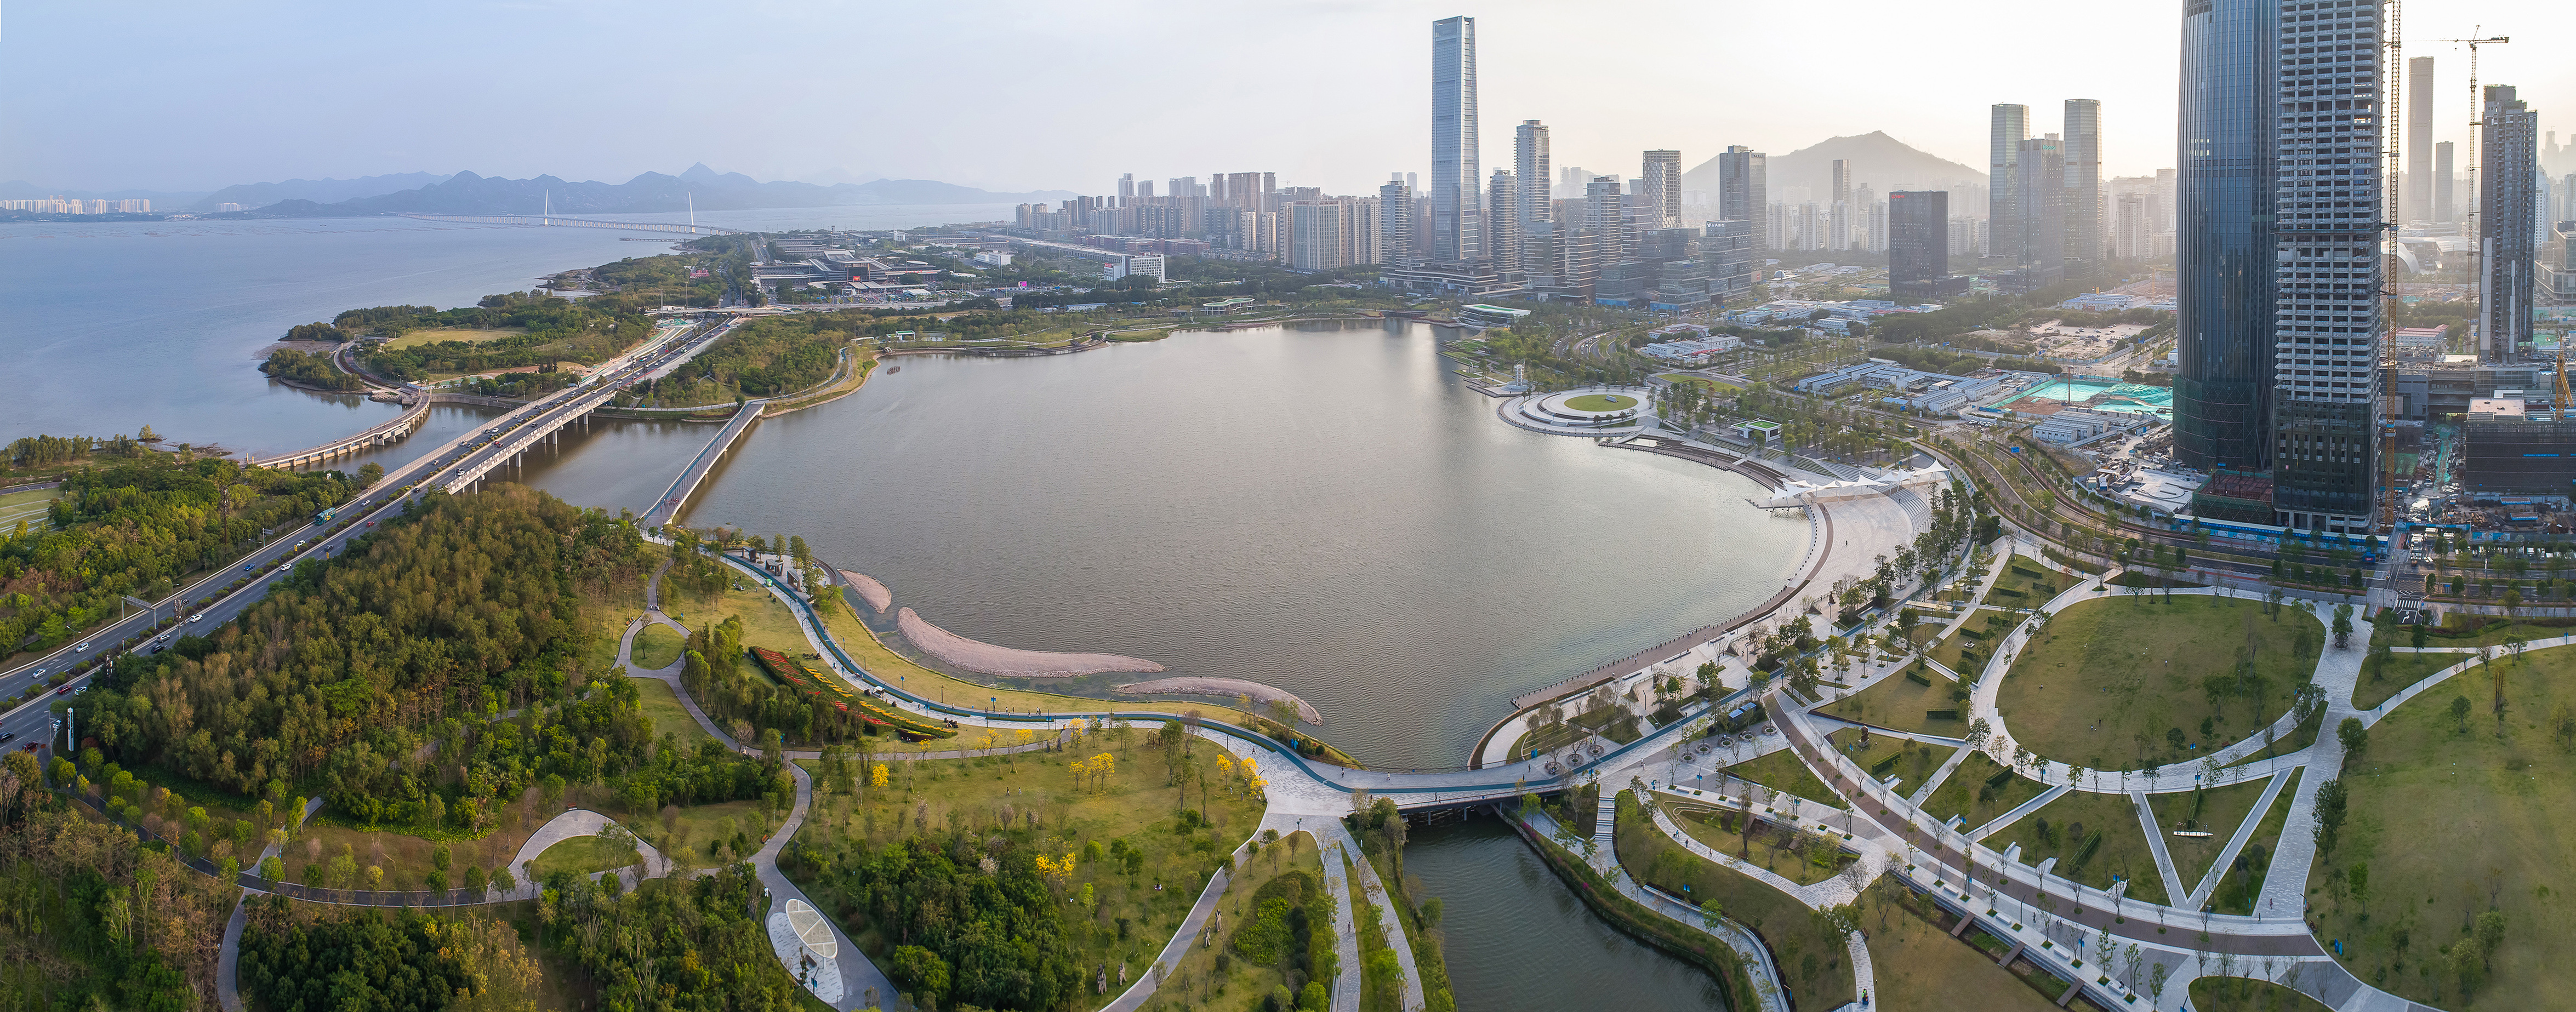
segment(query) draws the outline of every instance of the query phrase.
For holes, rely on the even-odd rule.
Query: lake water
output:
[[[1442,366],[1430,328],[1366,323],[1203,334],[1031,361],[905,357],[843,401],[758,424],[701,493],[687,521],[803,535],[826,560],[885,580],[900,603],[961,634],[1017,647],[1134,653],[1184,673],[1250,678],[1290,688],[1324,711],[1326,734],[1377,766],[1454,765],[1514,696],[1740,610],[1768,595],[1804,550],[1806,524],[1749,507],[1750,482],[1693,464],[1513,429]],[[303,447],[383,420],[394,408],[275,386],[252,368],[286,326],[377,303],[459,305],[563,269],[667,249],[603,230],[514,228],[366,219],[280,222],[0,225],[0,353],[11,365],[12,397],[0,402],[0,435],[130,432],[147,422],[172,439],[265,451]],[[1448,902],[1447,949],[1462,1008],[1719,1008],[1707,977],[1593,921],[1509,832],[1489,821],[1420,834],[1409,868]],[[715,429],[682,423],[605,422],[578,428],[500,477],[523,479],[580,504],[642,510]],[[997,216],[1004,208],[841,208],[700,215],[701,222],[768,227],[897,227]],[[440,406],[421,433],[375,458],[395,463],[477,425],[486,411]]]

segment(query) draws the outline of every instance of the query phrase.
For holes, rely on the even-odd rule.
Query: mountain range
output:
[[[1064,200],[1078,195],[1068,190],[1003,193],[929,180],[878,180],[863,184],[818,185],[791,181],[759,181],[739,173],[718,173],[701,163],[676,176],[647,172],[624,183],[572,182],[548,175],[516,180],[463,172],[423,187],[326,202],[307,198],[287,199],[258,209],[258,215],[292,217],[326,217],[400,213],[463,214],[534,214],[549,209],[557,214],[594,214],[668,212],[688,209],[729,210],[886,204],[969,204]]]
[[[1830,199],[1831,161],[1844,158],[1851,162],[1854,186],[1868,185],[1883,196],[1888,190],[1905,186],[1930,187],[1943,183],[1968,182],[1984,186],[1987,174],[1971,167],[1924,152],[1878,131],[1862,135],[1839,136],[1785,154],[1769,155],[1765,163],[1765,186],[1770,201],[1794,203],[1790,191],[1802,188],[1808,192],[1806,199],[1822,203]],[[1684,173],[1683,188],[1717,194],[1721,177],[1715,157]]]
[[[436,184],[451,178],[451,174],[412,172],[363,177],[345,180],[327,178],[315,180],[293,179],[284,181],[233,185],[205,196],[188,207],[195,211],[211,211],[219,204],[236,203],[251,208],[259,208],[287,200],[333,202],[376,196]]]

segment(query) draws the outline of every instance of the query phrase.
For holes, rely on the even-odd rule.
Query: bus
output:
[[[313,521],[316,526],[326,524],[336,515],[337,507],[320,510],[315,516]]]

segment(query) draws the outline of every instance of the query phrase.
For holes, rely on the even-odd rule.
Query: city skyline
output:
[[[2105,104],[2104,177],[2144,175],[2173,164],[2176,17],[2148,10],[2077,14],[2031,4],[1945,21],[1893,4],[1861,6],[1859,15],[1909,30],[1840,40],[1852,67],[1869,68],[1937,42],[2030,47],[2116,32],[2137,61],[2018,61],[1951,74],[1938,88],[1903,87],[1878,72],[1818,74],[1796,55],[1730,46],[1722,76],[1698,47],[1707,27],[1732,40],[1795,30],[1797,12],[1628,4],[1624,18],[1566,19],[1533,4],[1411,6],[1320,12],[1272,26],[1288,40],[1330,37],[1349,58],[1384,72],[1290,87],[1248,79],[1219,48],[1157,47],[1146,107],[1112,120],[1025,115],[1046,88],[1046,52],[1073,53],[1106,31],[1182,36],[1250,11],[1136,6],[1139,17],[1079,18],[1033,6],[963,17],[913,9],[878,12],[865,21],[830,8],[772,12],[783,30],[762,33],[758,71],[794,88],[864,88],[856,131],[819,131],[802,110],[719,107],[720,91],[652,75],[605,54],[700,43],[711,12],[674,7],[623,18],[579,8],[385,13],[361,23],[295,16],[314,7],[290,3],[220,15],[115,4],[83,8],[77,22],[52,9],[12,11],[0,81],[36,103],[118,110],[114,132],[90,117],[20,117],[9,126],[0,177],[53,188],[207,190],[236,183],[430,170],[614,181],[703,161],[760,178],[828,182],[925,177],[1001,191],[1095,188],[1125,170],[1158,177],[1206,172],[1207,164],[1271,164],[1284,177],[1339,193],[1370,193],[1390,168],[1428,172],[1416,103],[1385,101],[1429,87],[1414,25],[1456,15],[1479,19],[1485,102],[1503,122],[1548,121],[1559,164],[1631,164],[1640,149],[1680,149],[1688,167],[1734,143],[1777,156],[1828,138],[1883,130],[1930,154],[1973,165],[1992,102],[2081,95]],[[2432,40],[2484,32],[2546,39],[2576,17],[2546,4],[2410,10],[2408,55],[2438,58],[2436,140],[2466,141],[2466,52]],[[2536,109],[2576,108],[2576,76],[2533,46],[2488,50],[2483,78],[2516,83]],[[957,80],[954,66],[895,51],[860,65],[834,53],[860,33],[943,32],[982,56]],[[95,55],[45,41],[101,20],[127,24],[118,53],[151,73],[90,74]],[[299,86],[294,53],[383,50],[368,74],[324,90]],[[464,30],[491,55],[469,79],[431,53],[465,45]],[[1578,74],[1582,55],[1616,59],[1617,75]],[[1482,138],[1482,161],[1508,162],[1506,136]],[[1201,133],[1182,129],[1191,120],[1238,121],[1248,128]],[[1655,18],[1673,31],[1612,32],[1641,18]],[[1281,143],[1317,131],[1336,135],[1332,144]],[[592,41],[567,55],[562,38]],[[526,28],[485,35],[492,22]]]

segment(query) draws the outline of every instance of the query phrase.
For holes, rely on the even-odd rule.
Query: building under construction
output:
[[[2576,418],[2561,412],[2529,409],[2523,400],[2474,400],[2463,424],[2466,446],[2462,488],[2472,495],[2501,495],[2566,497],[2576,490]]]

